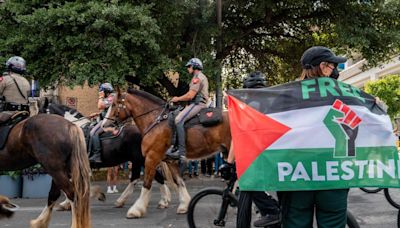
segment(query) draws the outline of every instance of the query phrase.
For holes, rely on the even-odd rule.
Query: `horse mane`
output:
[[[139,96],[151,101],[152,102],[157,104],[158,105],[163,105],[167,102],[166,101],[154,95],[147,92],[141,90],[133,89],[129,88],[127,92],[129,93],[127,94],[135,95]]]

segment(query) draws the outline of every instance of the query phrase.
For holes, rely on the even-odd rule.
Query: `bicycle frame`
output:
[[[219,226],[225,226],[225,220],[224,220],[226,215],[227,209],[229,205],[234,206],[238,206],[236,205],[231,205],[235,203],[236,202],[231,202],[230,197],[232,195],[236,197],[232,192],[235,185],[235,183],[237,180],[237,179],[236,170],[227,184],[227,187],[223,190],[223,194],[222,196],[223,200],[221,206],[217,219],[214,220],[214,225]]]

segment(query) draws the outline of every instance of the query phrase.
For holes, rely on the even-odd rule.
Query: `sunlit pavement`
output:
[[[123,208],[114,208],[113,204],[120,194],[126,185],[126,181],[118,186],[120,193],[108,194],[106,202],[93,201],[91,206],[93,227],[119,227],[117,228],[129,227],[188,227],[186,220],[186,215],[178,215],[175,213],[178,205],[178,201],[176,193],[172,191],[172,201],[169,208],[165,209],[157,209],[157,203],[160,199],[159,184],[153,183],[152,195],[147,214],[144,218],[138,219],[125,219],[126,213],[140,193],[140,186],[135,188],[133,196]],[[397,210],[392,207],[386,200],[383,193],[369,194],[365,193],[358,189],[351,189],[349,197],[349,208],[356,217],[361,227],[374,228],[378,227],[383,228],[392,228],[397,226]],[[29,221],[39,215],[43,207],[47,203],[46,199],[14,199],[12,200],[22,208],[17,212],[13,218],[0,221],[0,227],[24,228],[29,227]],[[186,183],[190,194],[193,195],[204,187],[218,186],[222,187],[224,183],[220,178],[200,177],[199,178],[187,179]],[[51,221],[50,227],[70,227],[71,217],[70,212],[62,212],[54,211]],[[105,182],[94,182],[103,187],[104,192],[107,191]],[[395,190],[396,198],[400,200],[400,191]]]

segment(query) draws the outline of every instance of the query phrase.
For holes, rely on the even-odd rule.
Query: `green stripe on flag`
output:
[[[356,147],[356,157],[344,157],[337,158],[333,157],[333,148],[295,149],[266,150],[256,159],[242,175],[239,181],[239,185],[242,190],[256,190],[260,191],[269,190],[289,191],[294,190],[312,190],[335,189],[357,187],[381,187],[400,188],[400,164],[397,147],[387,147]]]

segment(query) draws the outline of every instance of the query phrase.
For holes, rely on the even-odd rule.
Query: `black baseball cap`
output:
[[[300,61],[303,69],[310,69],[313,67],[318,65],[322,62],[326,62],[333,63],[337,64],[346,62],[347,60],[346,58],[337,56],[332,52],[329,48],[321,46],[315,46],[306,50],[303,54]]]

